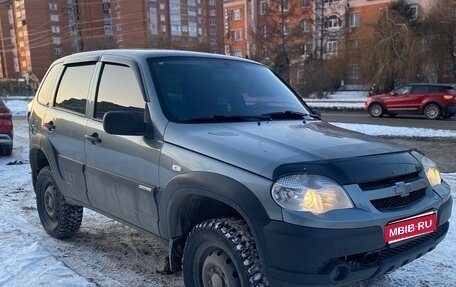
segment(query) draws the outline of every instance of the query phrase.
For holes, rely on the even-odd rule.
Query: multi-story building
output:
[[[223,2],[216,0],[37,0],[30,1],[20,0],[0,0],[0,78],[17,77],[29,77],[32,73],[41,80],[50,63],[58,57],[77,52],[111,48],[146,48],[153,47],[198,50],[224,54]]]
[[[249,52],[249,41],[248,36],[249,34],[247,30],[248,25],[247,22],[248,18],[245,0],[225,0],[224,7],[224,24],[225,46],[225,55],[231,55],[241,57],[250,57]]]

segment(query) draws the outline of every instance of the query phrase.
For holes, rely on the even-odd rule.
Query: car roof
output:
[[[82,52],[66,56],[59,59],[55,62],[62,62],[60,61],[71,62],[83,61],[86,59],[98,59],[104,56],[110,56],[127,57],[132,58],[138,60],[143,60],[147,58],[179,57],[207,58],[208,59],[223,59],[248,62],[259,64],[259,63],[243,58],[218,54],[199,52],[177,50],[155,49],[110,49],[106,50],[101,50],[85,52]]]

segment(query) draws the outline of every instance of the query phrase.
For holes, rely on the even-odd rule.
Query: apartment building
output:
[[[249,40],[248,38],[249,34],[247,30],[248,26],[248,22],[247,7],[245,0],[226,0],[224,4],[224,24],[225,46],[225,54],[240,57],[250,57],[249,50]]]
[[[33,74],[42,79],[50,63],[57,58],[73,53],[98,49],[121,48],[168,48],[196,50],[218,53],[224,53],[223,1],[217,0],[37,0],[30,1],[19,0],[0,0],[0,79],[27,77]]]

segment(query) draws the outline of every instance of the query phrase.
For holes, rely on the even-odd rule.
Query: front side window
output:
[[[261,65],[238,61],[217,59],[181,58],[166,58],[164,59],[149,59],[149,64],[159,96],[160,102],[165,113],[169,120],[177,122],[192,122],[202,118],[211,119],[229,119],[243,117],[256,117],[270,113],[278,113],[288,111],[306,114],[310,113],[290,89],[267,68]]]
[[[111,64],[105,64],[102,73],[97,93],[97,98],[95,108],[95,113],[94,117],[101,120],[106,112],[111,111],[133,111],[142,119],[144,115],[145,103],[141,90],[140,85],[137,80],[133,71],[130,67]]]
[[[411,86],[403,86],[401,87],[400,87],[395,90],[394,91],[395,94],[402,95],[410,94],[411,90]]]
[[[85,114],[88,93],[95,64],[88,64],[86,65],[67,66],[62,77],[57,93],[55,103],[55,107],[64,109],[81,114]]]

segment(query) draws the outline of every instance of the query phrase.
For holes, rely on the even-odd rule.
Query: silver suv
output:
[[[417,151],[335,127],[321,120],[290,88],[265,66],[249,60],[210,54],[175,51],[127,50],[110,50],[76,54],[57,60],[52,64],[33,101],[29,115],[30,133],[30,161],[39,215],[44,228],[52,237],[63,238],[73,235],[80,228],[84,206],[159,237],[169,245],[169,273],[183,269],[185,286],[311,286],[339,285],[371,278],[394,270],[432,250],[447,234],[452,204],[449,186],[441,178],[436,164]]]

